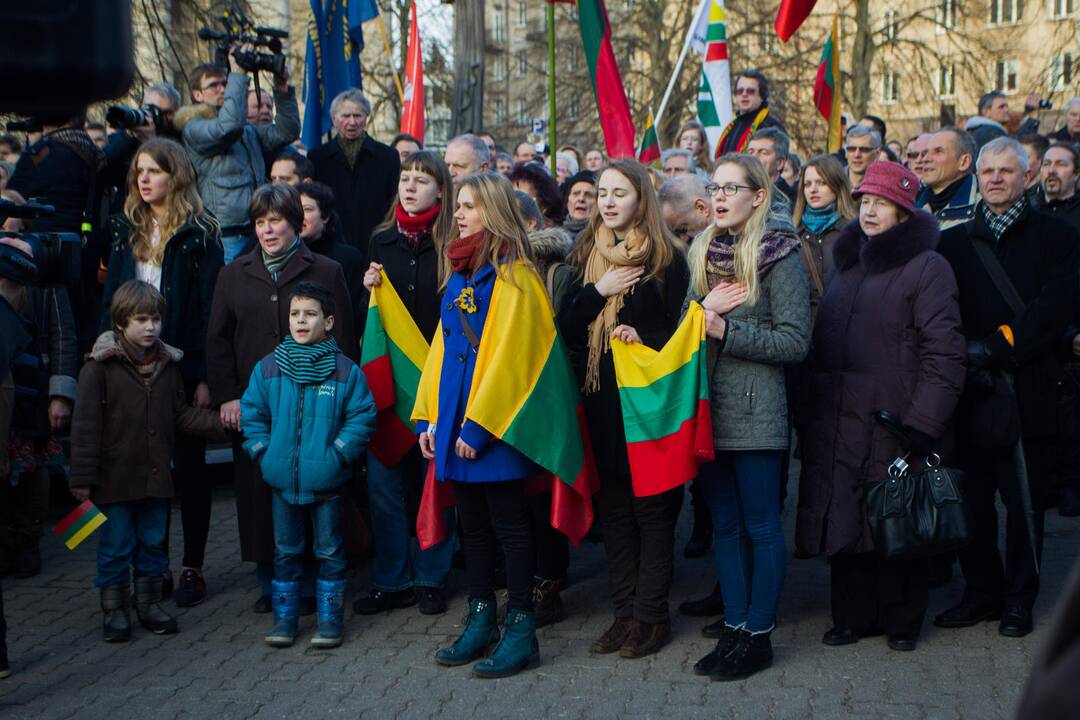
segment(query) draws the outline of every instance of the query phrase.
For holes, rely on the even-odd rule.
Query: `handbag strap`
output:
[[[1016,317],[1021,315],[1025,308],[1025,303],[1009,278],[993,250],[986,240],[978,237],[972,237],[972,244],[979,259],[1002,297],[1010,307]]]
[[[456,305],[462,327],[463,332],[473,350],[477,352],[480,344],[480,339],[472,328],[467,319],[467,316],[460,305]]]

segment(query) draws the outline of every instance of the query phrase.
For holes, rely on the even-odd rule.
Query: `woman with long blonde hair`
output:
[[[124,214],[111,216],[108,226],[111,246],[102,301],[101,331],[110,329],[109,309],[114,291],[130,279],[146,280],[164,295],[166,302],[160,340],[185,352],[180,368],[189,402],[196,407],[210,407],[210,396],[205,363],[207,326],[217,276],[224,263],[219,224],[205,209],[197,190],[195,171],[184,148],[172,140],[158,138],[142,143],[129,170]],[[209,529],[212,487],[204,467],[205,441],[181,435],[176,438],[175,473],[179,487],[184,535],[183,568],[175,595],[178,606],[185,607],[200,604],[207,594],[202,568]]]
[[[800,362],[808,352],[810,332],[809,286],[795,236],[766,229],[773,186],[760,160],[746,154],[727,154],[719,159],[708,190],[713,197],[714,222],[690,248],[691,298],[702,298],[710,355],[717,358],[711,369],[710,389],[715,461],[702,467],[697,481],[713,518],[714,557],[725,609],[723,624],[716,629],[717,647],[695,665],[695,672],[725,681],[746,677],[772,664],[771,636],[785,571],[785,551],[779,509],[782,458],[788,447],[789,428],[784,366]]]
[[[609,567],[609,580],[615,618],[613,624],[591,646],[594,654],[619,652],[622,657],[637,658],[657,652],[671,636],[668,604],[673,560],[674,528],[682,498],[682,487],[651,496],[635,497],[632,486],[619,395],[610,347],[612,337],[661,349],[677,327],[689,279],[686,260],[664,224],[648,170],[633,160],[615,160],[601,172],[597,182],[598,203],[570,259],[579,273],[579,283],[564,299],[559,318],[562,334],[578,360],[587,419],[599,474],[598,511]]]

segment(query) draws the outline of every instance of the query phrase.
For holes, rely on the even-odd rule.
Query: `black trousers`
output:
[[[1053,441],[1024,439],[1024,448],[1034,519],[1035,552],[1033,553],[1029,536],[1028,521],[1024,514],[1021,490],[1015,471],[1011,451],[985,451],[965,444],[958,448],[959,465],[965,473],[964,489],[965,497],[971,508],[974,524],[974,539],[959,555],[966,584],[963,598],[970,603],[994,605],[1019,605],[1031,610],[1039,590],[1039,567],[1042,551],[1046,489],[1053,462]],[[998,516],[994,499],[999,493],[1007,513],[1004,563],[998,548]]]
[[[495,601],[493,578],[496,540],[501,544],[505,558],[509,609],[532,611],[531,591],[534,572],[534,553],[531,528],[531,516],[524,492],[524,482],[519,480],[484,483],[454,482],[454,488],[465,553],[468,597]]]
[[[673,571],[674,530],[682,500],[682,487],[649,497],[634,497],[630,476],[614,473],[603,476],[597,495],[599,499],[598,510],[609,568],[609,585],[616,618],[633,618],[639,621],[653,624],[669,621],[668,601]]]
[[[551,493],[541,493],[527,497],[532,520],[531,530],[535,554],[535,576],[545,580],[566,580],[569,564],[569,542],[565,535],[551,526],[550,519],[552,497]]]
[[[872,553],[858,554],[838,554],[830,558],[831,609],[835,628],[850,629],[860,636],[879,631],[891,635],[914,636],[919,634],[928,606],[928,563],[927,559],[911,560],[885,560]]]
[[[174,464],[174,482],[179,495],[183,533],[184,551],[182,563],[184,567],[199,568],[203,566],[210,525],[212,501],[212,479],[205,462],[206,442],[202,439],[178,433],[175,441]]]

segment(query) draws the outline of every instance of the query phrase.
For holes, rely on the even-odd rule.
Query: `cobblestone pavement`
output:
[[[207,567],[211,597],[199,607],[177,611],[182,632],[163,639],[136,628],[131,643],[110,645],[102,642],[96,592],[92,590],[94,541],[70,553],[51,534],[44,539],[45,572],[31,580],[3,582],[14,676],[0,683],[0,718],[320,718],[333,716],[387,718],[818,718],[1010,718],[1032,659],[1044,637],[1051,609],[1080,546],[1080,522],[1048,516],[1043,589],[1036,611],[1037,632],[1021,640],[1001,638],[992,622],[966,630],[942,631],[927,621],[919,648],[910,654],[889,651],[883,638],[871,638],[849,647],[829,648],[819,642],[828,624],[827,572],[821,560],[791,560],[774,641],[775,667],[741,683],[717,683],[692,675],[692,664],[712,647],[698,632],[703,622],[675,615],[672,642],[657,655],[636,661],[588,654],[589,644],[610,622],[602,546],[585,544],[572,554],[572,585],[564,594],[568,619],[539,632],[542,666],[499,682],[473,679],[468,668],[437,668],[431,654],[459,632],[465,609],[460,570],[452,575],[450,612],[431,618],[411,609],[373,617],[347,616],[347,643],[335,651],[312,651],[305,646],[314,618],[302,618],[300,642],[291,649],[274,650],[261,642],[270,618],[249,612],[256,595],[252,567],[239,562],[234,509],[227,490],[216,496]],[[708,591],[715,580],[709,559],[683,560],[680,552],[689,529],[689,511],[680,522],[673,604]],[[959,593],[956,579],[946,588],[932,593],[929,616],[949,606]],[[352,594],[367,590],[366,568],[351,577]],[[173,515],[173,560],[180,560],[179,515]],[[785,521],[790,543],[793,509],[789,501]]]

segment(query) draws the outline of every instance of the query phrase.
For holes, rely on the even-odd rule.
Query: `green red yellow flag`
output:
[[[661,151],[658,136],[655,127],[653,114],[650,108],[647,115],[646,125],[642,137],[638,152],[638,160],[641,164],[646,165],[658,161],[661,156]]]
[[[372,289],[361,350],[361,367],[375,400],[378,412],[375,431],[369,443],[369,451],[386,467],[395,467],[417,441],[410,415],[415,402],[422,369],[429,352],[428,344],[395,290],[386,273],[380,270],[381,284]]]
[[[547,485],[553,494],[550,523],[577,544],[592,525],[593,513],[591,499],[597,487],[597,477],[582,404],[568,353],[555,327],[554,314],[545,288],[537,273],[520,261],[501,269],[496,280],[477,353],[472,384],[466,404],[465,419],[474,421],[543,469],[550,477]],[[452,502],[449,483],[435,479],[431,462],[416,530],[422,547],[429,547],[440,540],[446,529],[440,527],[443,509]],[[441,328],[436,334],[420,381],[411,420],[436,424],[438,415],[438,386],[443,357]]]
[[[833,153],[840,149],[841,141],[841,83],[838,36],[838,19],[834,16],[832,32],[824,46],[813,88],[813,99],[818,110],[828,122],[828,133],[827,146],[828,152]]]
[[[699,303],[693,302],[675,333],[659,352],[640,343],[627,344],[617,339],[610,341],[622,411],[633,490],[636,496],[656,495],[683,484],[697,475],[698,466],[715,458],[709,401],[704,312]]]
[[[108,519],[89,499],[84,501],[65,517],[55,526],[53,531],[56,536],[62,540],[69,549],[74,549]]]
[[[634,157],[634,127],[630,109],[612,43],[612,34],[604,0],[578,0],[578,20],[586,59],[597,102],[600,125],[605,141],[608,156],[612,158]]]

